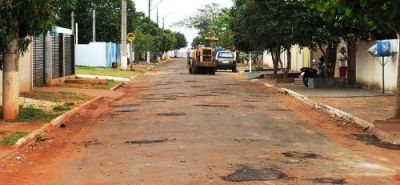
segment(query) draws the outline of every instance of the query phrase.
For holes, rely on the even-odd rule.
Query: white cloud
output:
[[[172,27],[173,24],[190,16],[196,13],[197,9],[207,4],[216,3],[220,4],[223,7],[231,7],[233,3],[232,4],[232,0],[217,0],[219,1],[213,0],[151,0],[152,5],[151,18],[155,21],[157,20],[156,16],[157,8],[153,7],[156,5],[158,6],[159,16],[159,24],[162,28],[162,18],[165,17],[165,28],[171,29],[171,30],[180,32],[186,35],[189,45],[192,40],[197,34],[197,30],[190,29],[178,27]],[[135,3],[137,11],[145,12],[146,15],[148,15],[148,0],[133,0]]]

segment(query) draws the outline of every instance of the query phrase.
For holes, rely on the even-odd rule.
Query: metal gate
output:
[[[45,39],[43,35],[42,33],[42,35],[34,37],[33,40],[33,51],[32,58],[33,72],[32,70],[33,76],[33,84],[36,88],[37,87],[45,85]]]
[[[62,37],[58,34],[52,36],[52,69],[52,77],[53,79],[62,77],[63,76],[62,69],[62,46]]]
[[[75,75],[75,67],[74,54],[74,39],[73,35],[67,35],[65,36],[64,37],[64,45],[63,43],[64,49],[63,48],[64,54],[64,64],[65,76]]]

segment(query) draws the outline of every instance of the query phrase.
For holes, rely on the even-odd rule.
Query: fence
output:
[[[75,74],[75,62],[74,58],[75,53],[74,42],[74,36],[67,34],[50,34],[48,33],[37,36],[33,38],[32,68],[33,82],[33,86],[37,87],[45,85],[51,85],[52,79],[56,79],[61,78],[66,76],[70,76]]]

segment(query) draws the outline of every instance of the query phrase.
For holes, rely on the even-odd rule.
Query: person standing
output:
[[[338,54],[339,66],[340,80],[345,80],[346,78],[346,76],[348,68],[348,58],[347,54],[346,49],[345,47],[342,47],[339,52]]]

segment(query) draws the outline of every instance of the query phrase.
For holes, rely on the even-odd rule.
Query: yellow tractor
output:
[[[215,37],[205,37],[206,43],[206,45],[200,45],[198,46],[193,50],[188,51],[188,56],[187,67],[189,71],[191,74],[195,74],[203,72],[214,75],[217,69],[217,63],[215,59],[215,45],[213,48],[212,44],[217,42],[219,39]]]

